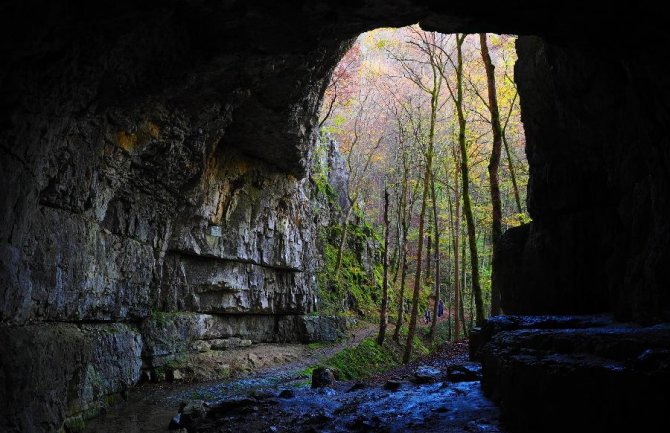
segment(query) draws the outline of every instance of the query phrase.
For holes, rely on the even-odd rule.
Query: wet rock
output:
[[[384,389],[394,391],[399,390],[402,385],[403,381],[396,379],[391,379],[386,381],[384,385]]]
[[[278,396],[281,398],[288,399],[294,398],[295,396],[295,391],[291,389],[285,389],[281,391]]]
[[[334,418],[326,413],[321,412],[316,414],[310,414],[306,415],[306,419],[303,424],[312,425],[321,425],[329,423]]]
[[[0,397],[3,415],[0,420],[0,431],[13,431],[5,428],[3,422],[16,427],[16,431],[37,431],[34,425],[51,426],[61,426],[67,417],[73,423],[82,425],[89,418],[96,415],[110,403],[120,400],[120,395],[140,379],[142,364],[142,339],[137,329],[127,324],[81,324],[52,323],[19,327],[0,327],[0,363],[3,372],[12,372],[8,374],[0,373]]]
[[[379,418],[369,419],[363,416],[360,416],[355,419],[347,424],[347,428],[354,431],[372,431],[376,430],[379,426]]]
[[[248,347],[252,345],[252,341],[248,339],[243,339],[239,341],[239,347]]]
[[[179,409],[176,415],[171,418],[168,426],[168,430],[173,431],[177,430],[181,431],[183,426],[183,412],[186,405],[186,402],[180,402]]]
[[[564,329],[568,328],[572,329],[593,328],[613,325],[612,318],[608,315],[553,315],[531,316],[507,315],[498,315],[490,318],[486,320],[483,326],[476,328],[471,331],[469,339],[470,355],[470,360],[478,360],[479,352],[485,344],[489,342],[495,335],[501,332],[522,329]]]
[[[414,373],[413,381],[417,384],[425,384],[432,383],[437,381],[440,375],[440,370],[432,367],[424,366],[420,366]]]
[[[630,362],[630,365],[638,369],[649,371],[665,371],[670,372],[670,349],[646,349],[636,358]]]
[[[205,419],[208,412],[208,408],[203,400],[189,400],[189,401],[181,403],[179,421],[175,428],[183,428],[188,429]]]
[[[313,370],[311,384],[312,388],[318,388],[331,386],[335,384],[335,378],[331,369],[323,367],[318,367]]]
[[[363,389],[366,387],[366,384],[365,384],[361,382],[357,382],[350,387],[347,392],[351,392]]]
[[[451,365],[447,367],[447,379],[451,382],[458,382],[477,381],[481,379],[481,365],[473,363],[469,363],[467,364],[455,365]]]
[[[482,349],[483,389],[494,401],[503,402],[501,417],[515,431],[541,431],[558,432],[565,431],[578,423],[585,431],[630,431],[650,427],[664,421],[665,408],[670,407],[670,397],[666,391],[670,386],[670,371],[665,363],[654,360],[652,353],[664,354],[670,349],[670,324],[644,328],[624,326],[572,329],[524,329],[500,332]]]

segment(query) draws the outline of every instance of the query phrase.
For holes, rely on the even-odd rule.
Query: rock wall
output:
[[[528,203],[533,222],[528,226],[511,230],[501,239],[496,266],[505,312],[521,314],[616,312],[618,319],[654,322],[670,320],[670,272],[668,266],[670,235],[670,197],[668,168],[670,160],[668,90],[667,76],[659,65],[650,64],[646,48],[641,46],[638,51],[574,50],[532,37],[521,37],[516,44],[519,57],[515,71],[521,97],[522,117],[526,132],[530,175]]]
[[[65,431],[75,431],[83,425],[84,420],[98,414],[100,410],[113,401],[137,382],[141,372],[143,342],[138,330],[124,324],[81,324],[51,323],[12,328],[3,327],[0,337],[2,348],[0,352],[0,388],[3,394],[3,418],[0,425],[6,432],[58,431],[66,420]]]
[[[652,430],[665,423],[666,409],[670,403],[667,388],[670,384],[670,328],[667,323],[647,327],[613,322],[609,316],[500,316],[490,319],[471,341],[471,349],[482,363],[482,388],[486,394],[501,406],[501,419],[510,430],[516,432],[563,432],[577,428],[581,431],[607,431]]]
[[[255,341],[308,341],[300,317],[315,310],[315,264],[319,254],[313,241],[320,217],[314,213],[313,189],[308,176],[297,178],[271,164],[246,155],[221,140],[230,123],[235,94],[227,94],[220,100],[200,95],[196,107],[180,99],[177,88],[160,94],[115,90],[113,100],[101,101],[106,74],[131,73],[134,86],[148,83],[150,71],[142,71],[141,62],[124,56],[144,49],[121,37],[104,55],[80,60],[82,45],[67,46],[60,61],[73,63],[72,68],[58,69],[26,85],[9,127],[2,130],[2,222],[0,230],[0,338],[5,344],[0,356],[1,431],[57,431],[65,420],[67,429],[74,429],[128,387],[139,382],[142,369],[151,369],[163,361],[146,324],[164,312],[165,321],[177,321],[185,315],[198,323],[206,313],[217,326],[208,330],[208,338],[243,338]],[[190,343],[202,337],[195,332],[172,342],[173,353],[192,350]],[[137,42],[148,35],[138,29],[125,36]],[[107,65],[107,71],[93,72],[96,61]],[[118,332],[119,336],[104,338],[90,335]],[[305,152],[303,165],[309,165],[310,154]],[[158,43],[158,35],[144,43]]]

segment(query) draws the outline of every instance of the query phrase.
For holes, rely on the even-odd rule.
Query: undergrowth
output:
[[[331,357],[305,370],[304,374],[309,377],[313,369],[320,366],[327,367],[333,370],[335,374],[339,376],[338,380],[354,380],[363,379],[395,368],[401,365],[403,352],[405,347],[406,335],[402,335],[400,343],[393,341],[390,333],[383,345],[378,345],[373,337],[364,338],[357,346],[344,349]],[[414,341],[413,359],[429,354],[430,352],[423,339],[417,336]]]

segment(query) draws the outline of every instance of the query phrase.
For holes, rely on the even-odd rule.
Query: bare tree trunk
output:
[[[412,308],[406,345],[403,357],[403,363],[408,363],[411,357],[413,346],[413,340],[415,335],[418,312],[418,304],[421,286],[422,255],[424,232],[424,224],[426,209],[426,204],[429,186],[429,181],[430,173],[429,168],[432,158],[431,151],[427,157],[426,170],[424,177],[424,181],[422,197],[422,202],[419,220],[419,236],[417,250],[417,263],[414,284]]]
[[[389,195],[388,190],[385,186],[384,193],[384,216],[385,236],[383,258],[383,275],[382,302],[380,314],[380,323],[379,334],[377,340],[378,345],[382,345],[384,342],[388,319],[388,253],[389,231],[390,226],[388,213],[389,201]]]
[[[431,270],[432,272],[431,261],[432,239],[430,231],[431,225],[432,216],[429,215],[427,227],[428,231],[427,240],[427,245],[426,258],[427,258],[425,271],[424,284],[429,286],[431,282]]]
[[[468,158],[466,140],[466,122],[463,107],[463,64],[462,47],[466,34],[461,37],[457,37],[457,49],[458,61],[456,73],[457,81],[457,91],[458,95],[456,104],[459,126],[459,144],[461,152],[461,170],[463,197],[464,213],[466,220],[471,259],[472,283],[472,288],[475,300],[476,322],[477,326],[482,326],[484,321],[483,305],[479,272],[479,264],[476,240],[476,235],[471,202],[469,191],[469,175]]]
[[[398,311],[396,325],[393,336],[393,341],[399,342],[400,334],[404,319],[405,287],[406,283],[407,261],[407,239],[411,214],[413,206],[408,207],[408,184],[409,170],[406,159],[402,159],[405,166],[403,181],[401,208],[402,208],[402,251],[401,272],[400,291],[398,301]]]
[[[435,244],[434,252],[435,256],[434,260],[435,276],[434,285],[435,283],[433,315],[430,332],[430,340],[433,341],[435,336],[440,296],[440,260],[439,237],[438,215],[435,184],[434,176],[431,175],[431,192],[433,207],[434,234]]]
[[[461,314],[460,303],[461,305],[461,295],[460,276],[459,272],[460,266],[460,253],[459,249],[460,237],[460,223],[461,219],[460,210],[459,183],[459,171],[461,170],[456,169],[454,174],[455,180],[454,186],[455,190],[455,204],[454,221],[452,225],[452,235],[454,251],[454,310],[455,314],[454,318],[455,324],[455,340],[458,340],[460,336]]]
[[[492,247],[493,255],[495,255],[497,242],[502,233],[502,211],[498,173],[500,164],[502,141],[502,134],[496,89],[495,74],[495,68],[490,56],[487,41],[487,37],[485,33],[480,33],[480,39],[481,53],[486,72],[488,88],[488,107],[490,112],[493,141],[491,154],[488,167],[492,208]],[[493,316],[500,314],[500,294],[495,279],[495,270],[493,268],[491,290],[491,305],[490,314]]]
[[[513,162],[509,148],[506,136],[506,130],[509,123],[514,106],[518,94],[518,90],[514,96],[510,105],[508,113],[501,131],[502,140],[506,154],[512,182],[515,200],[517,207],[518,213],[523,213],[520,197],[519,190],[516,177],[515,170]]]
[[[466,339],[469,333],[468,334],[467,322],[465,312],[465,304],[467,284],[466,273],[467,266],[466,243],[465,234],[462,230],[460,235],[464,238],[461,239],[461,276],[459,274],[461,291],[460,302],[459,306],[460,310],[461,321],[463,334]]]
[[[401,328],[403,324],[404,318],[405,288],[406,284],[407,258],[407,248],[406,243],[403,246],[401,277],[399,298],[398,313],[397,321],[393,336],[393,340],[397,342],[399,341]]]
[[[424,226],[428,194],[430,187],[430,180],[432,173],[432,164],[435,130],[438,102],[438,98],[440,90],[436,67],[433,64],[433,84],[431,96],[431,111],[429,132],[428,147],[426,154],[426,162],[423,183],[422,202],[419,220],[419,237],[417,251],[417,264],[414,285],[412,309],[405,351],[403,357],[403,363],[408,363],[411,357],[413,346],[413,341],[416,330],[416,324],[418,312],[418,304],[421,287],[421,279],[422,253],[424,233]]]
[[[451,341],[453,333],[452,326],[452,311],[453,307],[452,296],[451,284],[447,281],[445,297],[447,302],[447,306],[448,335],[448,341]],[[451,266],[448,265],[451,263],[451,245],[447,242],[447,250],[446,265],[447,263],[446,276],[450,275],[451,270]]]

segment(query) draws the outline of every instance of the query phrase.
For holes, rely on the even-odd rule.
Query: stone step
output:
[[[519,320],[522,329],[498,331],[478,350],[483,372],[482,386],[486,394],[500,405],[502,419],[514,432],[599,431],[628,429],[635,431],[664,421],[670,402],[670,330],[669,324],[646,327],[599,322],[600,327],[539,329],[528,327],[534,320]],[[567,319],[552,322],[567,324],[584,324],[583,320],[572,321]],[[549,322],[539,321],[542,326]]]

